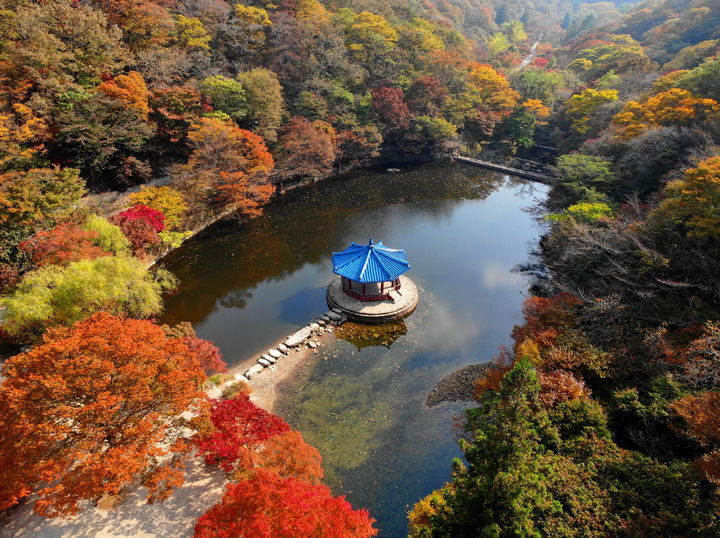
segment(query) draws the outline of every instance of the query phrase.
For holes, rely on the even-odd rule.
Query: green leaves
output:
[[[161,293],[172,289],[176,284],[176,280],[168,271],[160,269],[149,273],[144,262],[135,258],[124,256],[110,256],[74,262],[65,267],[50,266],[25,274],[14,293],[1,302],[7,309],[4,327],[11,336],[23,339],[31,339],[49,326],[73,323],[102,310],[118,315],[126,315],[142,318],[159,313],[162,309]]]

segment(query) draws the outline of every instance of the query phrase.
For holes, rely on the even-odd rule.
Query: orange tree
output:
[[[97,499],[105,494],[118,494],[123,487],[139,477],[148,488],[148,501],[164,500],[183,479],[178,456],[190,449],[180,434],[185,423],[179,415],[190,407],[204,405],[203,393],[200,388],[205,376],[195,354],[183,339],[167,337],[160,327],[148,321],[119,318],[102,312],[72,326],[48,330],[39,344],[31,350],[8,359],[1,372],[6,378],[0,389],[0,485],[0,509],[11,507],[37,489],[38,497],[34,509],[43,516],[52,517],[78,512],[80,501]]]
[[[267,179],[274,166],[274,162],[261,137],[249,131],[241,129],[231,122],[212,118],[203,118],[200,124],[188,134],[194,149],[186,165],[176,165],[171,171],[175,184],[184,195],[190,206],[203,203],[210,207],[218,206],[223,207],[233,206],[245,215],[257,215],[261,207],[272,196],[273,188]]]
[[[715,484],[720,484],[720,392],[714,391],[709,391],[697,396],[687,396],[676,402],[672,408],[687,422],[687,434],[698,441],[708,452],[697,461],[699,467],[707,479]]]
[[[294,478],[283,478],[272,472],[261,469],[250,478],[229,486],[222,500],[199,519],[195,529],[195,536],[199,538],[244,536],[256,538],[294,538],[298,536],[310,536],[328,538],[358,538],[374,536],[378,531],[372,527],[373,521],[365,510],[354,510],[344,497],[333,497],[328,486],[311,484]]]

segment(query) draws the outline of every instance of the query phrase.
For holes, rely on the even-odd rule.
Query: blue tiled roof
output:
[[[332,256],[334,273],[354,281],[364,283],[385,282],[394,280],[411,268],[404,250],[386,248],[381,242],[374,244],[371,238],[368,245],[360,245],[353,242],[347,249],[341,252],[334,252]]]

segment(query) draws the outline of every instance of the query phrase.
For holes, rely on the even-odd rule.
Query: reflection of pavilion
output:
[[[342,311],[352,320],[363,322],[378,323],[400,319],[408,315],[415,309],[418,300],[417,289],[412,281],[403,274],[411,268],[404,250],[386,248],[380,241],[376,245],[371,238],[366,246],[353,243],[344,251],[333,253],[333,272],[341,277],[332,282],[328,288],[327,297],[329,305]]]
[[[359,350],[367,347],[376,346],[383,346],[389,349],[392,344],[401,336],[407,334],[407,327],[403,320],[374,326],[370,326],[354,323],[345,323],[337,327],[335,333],[338,338],[346,341],[352,344]]]

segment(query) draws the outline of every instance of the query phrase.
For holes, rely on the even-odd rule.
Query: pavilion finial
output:
[[[369,238],[369,242],[368,244],[369,246],[373,246],[374,244],[374,242],[372,238]]]

